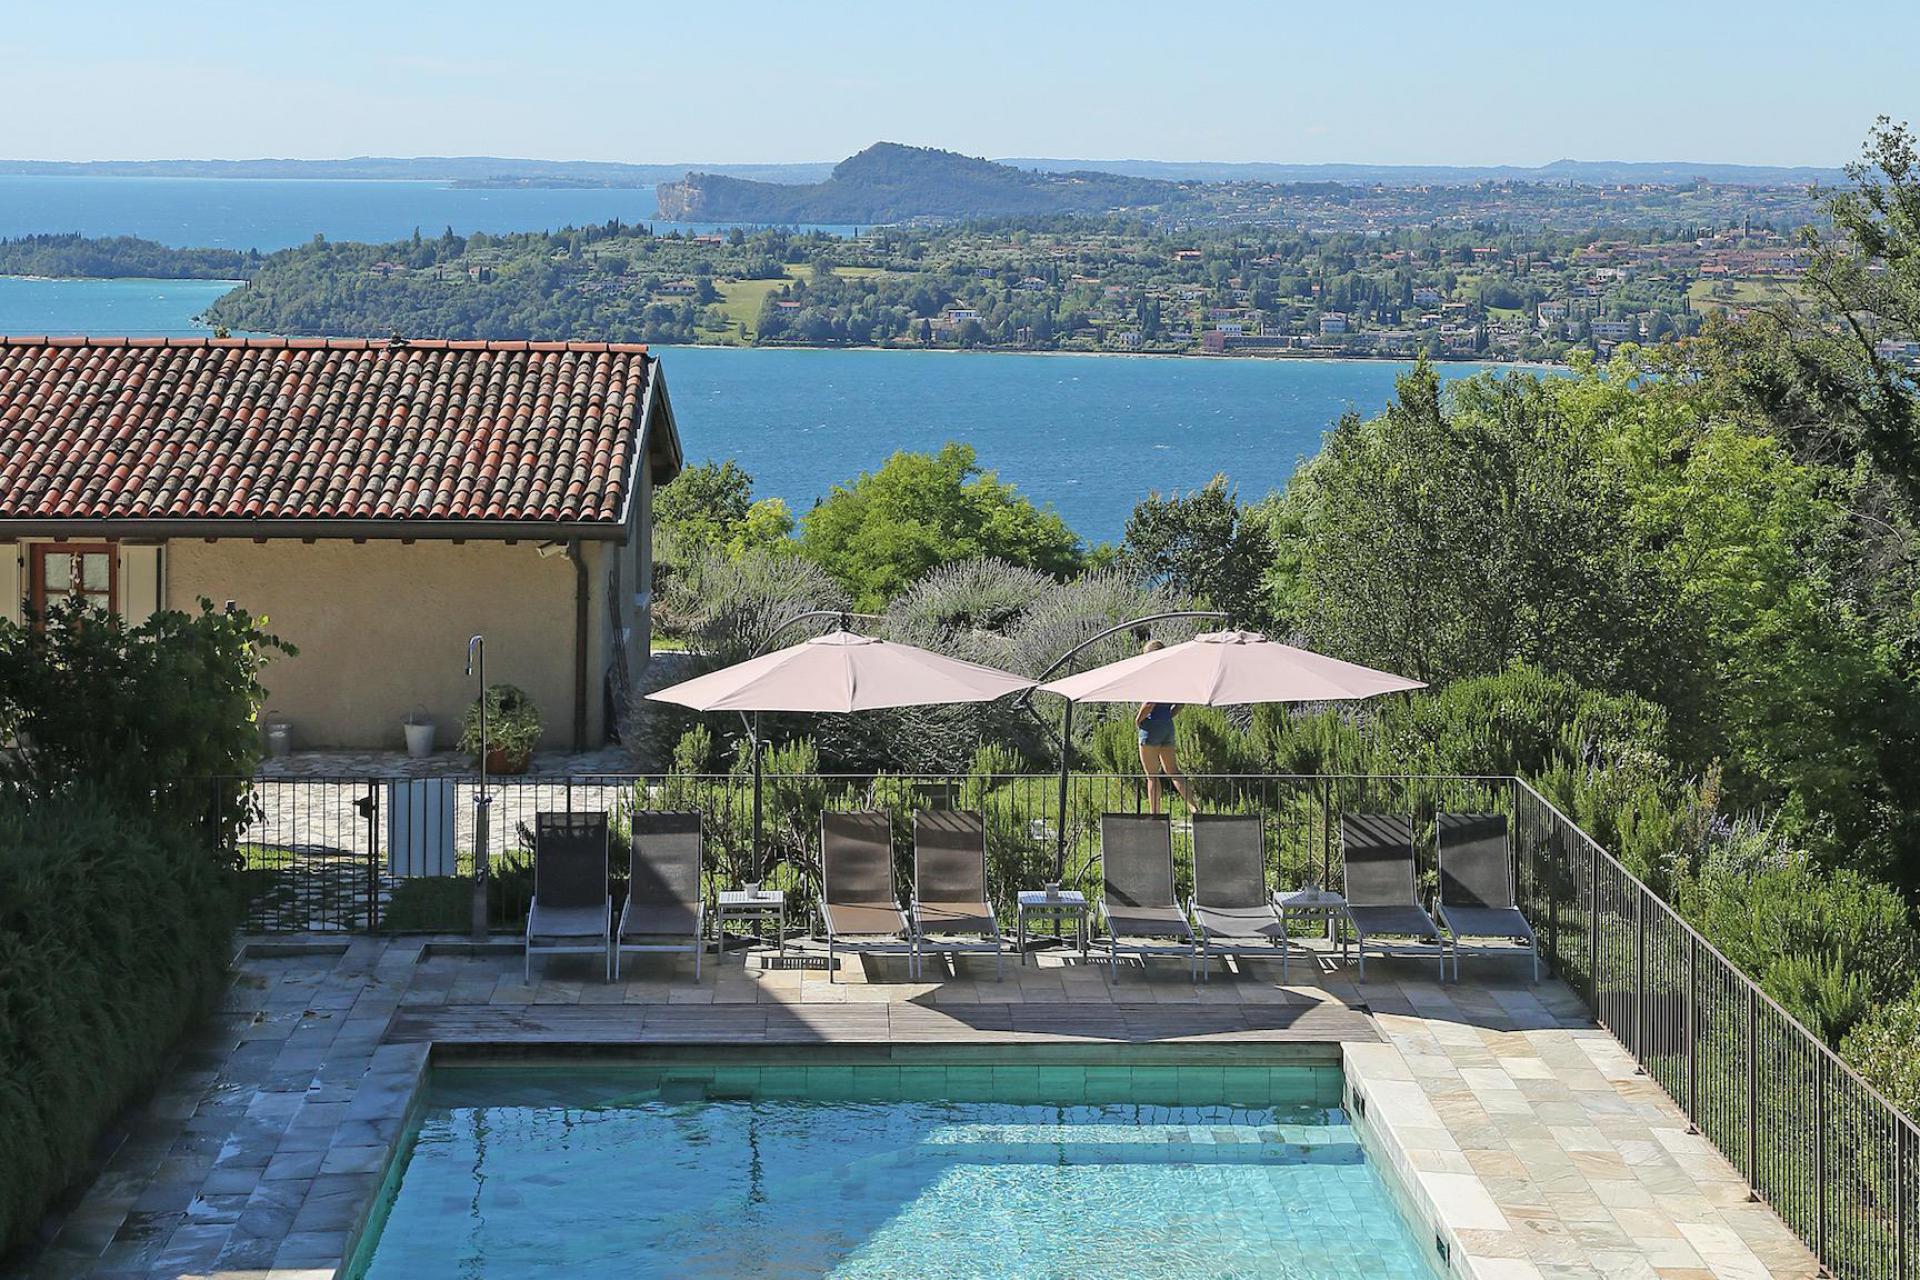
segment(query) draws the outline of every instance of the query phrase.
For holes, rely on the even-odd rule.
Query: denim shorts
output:
[[[1143,746],[1170,747],[1175,746],[1175,736],[1172,723],[1168,722],[1141,726],[1138,731],[1139,744]]]

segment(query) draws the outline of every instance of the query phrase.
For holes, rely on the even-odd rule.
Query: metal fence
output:
[[[1914,1209],[1920,1198],[1920,1131],[1680,918],[1678,914],[1527,783],[1509,777],[1225,775],[1189,779],[1203,809],[1264,816],[1269,868],[1275,884],[1340,883],[1338,819],[1342,813],[1392,813],[1412,818],[1426,885],[1432,887],[1432,818],[1439,812],[1500,812],[1512,819],[1519,897],[1551,969],[1584,997],[1595,1016],[1838,1277],[1912,1277],[1920,1252]],[[814,900],[821,812],[877,808],[893,813],[900,888],[911,883],[911,814],[926,807],[979,810],[987,832],[990,888],[998,902],[1055,877],[1090,894],[1099,891],[1098,820],[1101,813],[1145,811],[1149,798],[1139,775],[1072,775],[1063,820],[1055,775],[767,775],[757,854],[750,780],[734,775],[491,777],[492,919],[507,927],[524,918],[531,886],[530,833],[536,811],[607,811],[614,838],[611,892],[624,895],[628,827],[633,812],[695,809],[703,815],[710,890],[756,878],[789,891],[790,920],[805,922]],[[434,779],[302,778],[255,781],[238,852],[255,884],[250,924],[255,930],[463,930],[470,924],[475,777]],[[1191,832],[1175,823],[1175,856],[1183,894],[1191,885]]]
[[[627,833],[633,812],[692,810],[702,813],[710,890],[757,878],[788,890],[794,918],[805,920],[817,881],[819,816],[828,810],[883,809],[894,815],[901,888],[911,884],[911,815],[921,809],[961,807],[982,812],[987,835],[990,886],[998,902],[1058,876],[1069,887],[1098,891],[1098,820],[1104,812],[1145,812],[1150,798],[1140,775],[1075,774],[1069,781],[1063,826],[1058,777],[1053,775],[766,775],[761,833],[755,845],[751,781],[736,775],[533,775],[488,778],[491,897],[495,923],[508,926],[524,918],[531,881],[530,834],[537,811],[607,812],[613,834],[613,892],[624,894]],[[435,778],[312,777],[260,779],[253,783],[237,851],[252,882],[249,927],[256,931],[465,930],[469,921],[468,879],[474,868],[476,775]],[[1198,801],[1210,812],[1260,812],[1267,820],[1268,862],[1279,883],[1339,882],[1338,815],[1343,812],[1510,811],[1511,780],[1499,777],[1222,775],[1188,779]],[[1191,883],[1190,833],[1177,822],[1174,841],[1183,887]]]
[[[1520,898],[1554,972],[1584,996],[1593,1013],[1835,1276],[1907,1280],[1920,1262],[1914,1207],[1920,1199],[1920,1130],[1567,817],[1524,782],[1514,783],[1514,810]]]

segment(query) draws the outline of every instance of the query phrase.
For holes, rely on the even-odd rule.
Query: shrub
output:
[[[161,821],[206,823],[217,799],[230,838],[244,814],[243,793],[260,751],[254,713],[265,695],[256,677],[275,652],[295,652],[268,633],[245,611],[231,606],[218,611],[204,598],[197,613],[162,610],[137,627],[78,601],[53,605],[35,627],[0,622],[0,742],[13,737],[31,744],[25,750],[0,754],[0,789],[28,804],[64,794],[80,784],[111,791]]]
[[[539,743],[543,730],[539,708],[519,686],[498,682],[490,686],[467,710],[460,749],[478,757],[482,748],[482,709],[484,705],[485,742],[488,749],[499,752],[517,766],[522,766]]]
[[[74,792],[27,809],[18,799],[0,799],[0,1133],[6,1133],[7,1156],[0,1160],[0,1252],[19,1244],[33,1231],[48,1201],[84,1173],[98,1132],[152,1081],[170,1045],[202,1013],[220,987],[240,906],[234,875],[183,827],[169,827],[101,792]]]
[[[1909,1116],[1920,1115],[1920,1038],[1920,985],[1900,1000],[1880,1008],[1853,1027],[1842,1045],[1842,1055],[1894,1104]]]
[[[1826,872],[1802,856],[1744,873],[1718,870],[1711,860],[1704,875],[1682,883],[1678,905],[1715,946],[1812,1030],[1838,1041],[1870,1006],[1907,994],[1915,980],[1916,936],[1908,906],[1895,889],[1849,870]]]

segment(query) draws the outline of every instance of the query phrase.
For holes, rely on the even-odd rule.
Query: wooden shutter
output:
[[[129,625],[137,625],[145,621],[161,607],[160,583],[162,548],[156,545],[135,545],[123,544],[121,548],[121,569],[119,581],[122,615]]]
[[[0,544],[0,620],[20,623],[23,617],[22,604],[26,588],[22,565],[26,543],[14,543]]]

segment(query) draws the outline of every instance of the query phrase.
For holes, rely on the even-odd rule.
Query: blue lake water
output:
[[[0,276],[0,334],[25,335],[60,334],[175,336],[208,332],[192,319],[234,285],[219,281],[126,279],[27,279]]]
[[[329,239],[383,242],[405,238],[416,229],[434,236],[450,225],[457,234],[542,230],[603,223],[614,218],[697,234],[725,230],[721,224],[659,222],[654,188],[474,189],[429,182],[0,175],[0,237],[76,232],[89,236],[133,235],[173,246],[276,250],[304,243],[321,233]],[[838,234],[851,228],[827,227]]]
[[[800,515],[832,485],[879,466],[895,450],[931,450],[952,439],[973,444],[981,463],[1039,501],[1052,503],[1072,528],[1090,541],[1117,540],[1134,505],[1151,491],[1192,490],[1224,472],[1247,501],[1282,486],[1300,460],[1318,451],[1323,434],[1348,407],[1370,415],[1385,406],[1405,365],[1391,362],[703,348],[661,348],[660,355],[689,460],[734,458],[755,477],[757,496],[782,496]],[[1478,365],[1444,365],[1440,376],[1449,381],[1481,371]]]

